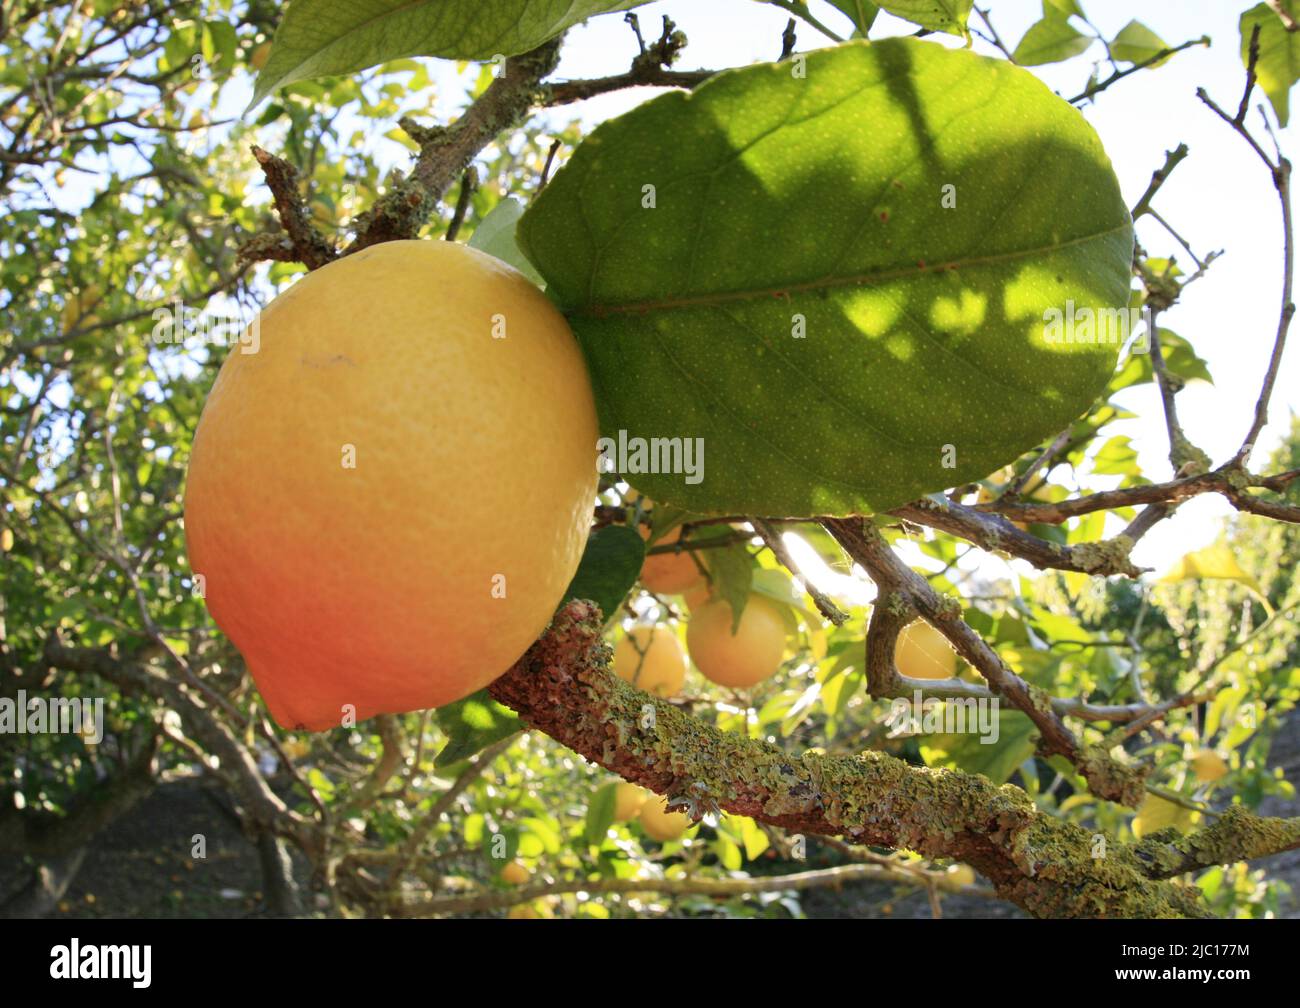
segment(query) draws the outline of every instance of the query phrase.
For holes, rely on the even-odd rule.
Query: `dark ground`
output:
[[[98,837],[77,878],[59,905],[58,917],[237,918],[265,916],[257,849],[199,783],[181,782],[163,785]],[[810,918],[910,918],[931,916],[925,893],[876,883],[856,883],[837,890],[814,890],[803,895],[802,904]],[[945,917],[992,918],[1023,917],[1023,913],[1006,902],[976,897],[944,896],[941,908]],[[1289,782],[1300,785],[1300,712],[1296,710],[1274,742],[1271,764],[1282,767]],[[1281,917],[1300,918],[1300,850],[1268,859],[1269,878],[1289,883],[1293,891],[1284,901]],[[1265,815],[1297,815],[1297,802],[1268,798],[1258,811]],[[192,836],[202,833],[207,839],[207,859],[191,860]],[[0,866],[0,891],[8,891],[12,882],[11,866]],[[308,879],[307,866],[299,860],[297,874],[305,892]]]

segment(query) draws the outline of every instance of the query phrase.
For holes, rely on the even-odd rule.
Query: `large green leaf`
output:
[[[1256,68],[1258,83],[1270,100],[1281,126],[1287,126],[1289,115],[1289,91],[1300,76],[1300,32],[1289,32],[1276,12],[1264,2],[1242,13],[1240,21],[1241,51],[1243,63],[1249,65],[1249,46],[1254,27],[1259,26],[1259,52]],[[1293,19],[1300,18],[1300,0],[1283,0],[1286,11]]]
[[[276,89],[300,79],[355,72],[386,61],[415,56],[431,56],[467,60],[484,60],[528,51],[592,15],[637,7],[648,0],[295,0],[289,6],[275,34],[269,59],[257,78],[253,105]]]
[[[1027,72],[1006,63],[912,39],[891,39],[812,52],[802,78],[784,63],[722,73],[693,92],[663,95],[596,129],[518,223],[517,238],[573,326],[588,359],[604,434],[646,438],[700,437],[707,448],[702,481],[668,473],[624,474],[654,500],[709,514],[817,515],[881,510],[994,471],[1061,430],[1086,410],[1113,370],[1119,345],[1048,341],[1043,320],[1048,309],[1128,305],[1133,236],[1130,218],[1100,141],[1079,113]]]

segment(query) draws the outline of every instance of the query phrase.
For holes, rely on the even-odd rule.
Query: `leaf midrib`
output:
[[[694,307],[710,307],[737,302],[787,297],[793,294],[875,284],[921,275],[1003,263],[1040,256],[1106,238],[1131,227],[1130,221],[1126,221],[1113,227],[1076,238],[1047,245],[995,254],[873,272],[821,278],[791,284],[739,290],[714,292],[675,298],[651,299],[610,304],[594,302],[566,310],[567,315],[600,317],[623,314],[639,314],[652,311]]]

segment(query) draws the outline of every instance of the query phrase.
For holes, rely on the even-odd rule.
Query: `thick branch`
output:
[[[720,808],[796,832],[840,836],[853,843],[911,849],[929,857],[959,858],[993,882],[998,894],[1038,916],[1151,917],[1207,915],[1194,890],[1148,879],[1127,845],[1113,845],[1106,859],[1093,858],[1092,836],[1083,829],[1040,812],[1028,797],[1013,787],[996,787],[985,778],[915,766],[873,750],[849,759],[811,752],[795,757],[764,741],[716,729],[618,679],[609,671],[610,651],[602,639],[600,610],[590,602],[573,601],[561,610],[548,632],[489,691],[499,701],[517,711],[526,722],[603,767],[668,797],[672,805],[700,814]]]

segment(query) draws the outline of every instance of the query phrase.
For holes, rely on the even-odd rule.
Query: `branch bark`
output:
[[[700,815],[720,808],[795,832],[839,836],[852,843],[911,849],[929,857],[958,858],[991,880],[998,894],[1037,916],[1134,917],[1209,916],[1195,889],[1151,877],[1151,865],[1130,845],[1110,843],[1105,857],[1095,857],[1094,837],[1081,828],[1039,811],[1029,797],[1014,787],[995,787],[986,778],[913,766],[873,750],[848,759],[809,752],[795,757],[764,741],[716,729],[616,678],[609,669],[610,652],[601,635],[603,618],[594,603],[573,600],[559,612],[550,629],[488,690],[498,701],[517,711],[525,722],[605,768],[668,797],[670,805]],[[1268,844],[1256,844],[1250,851],[1261,855]]]

